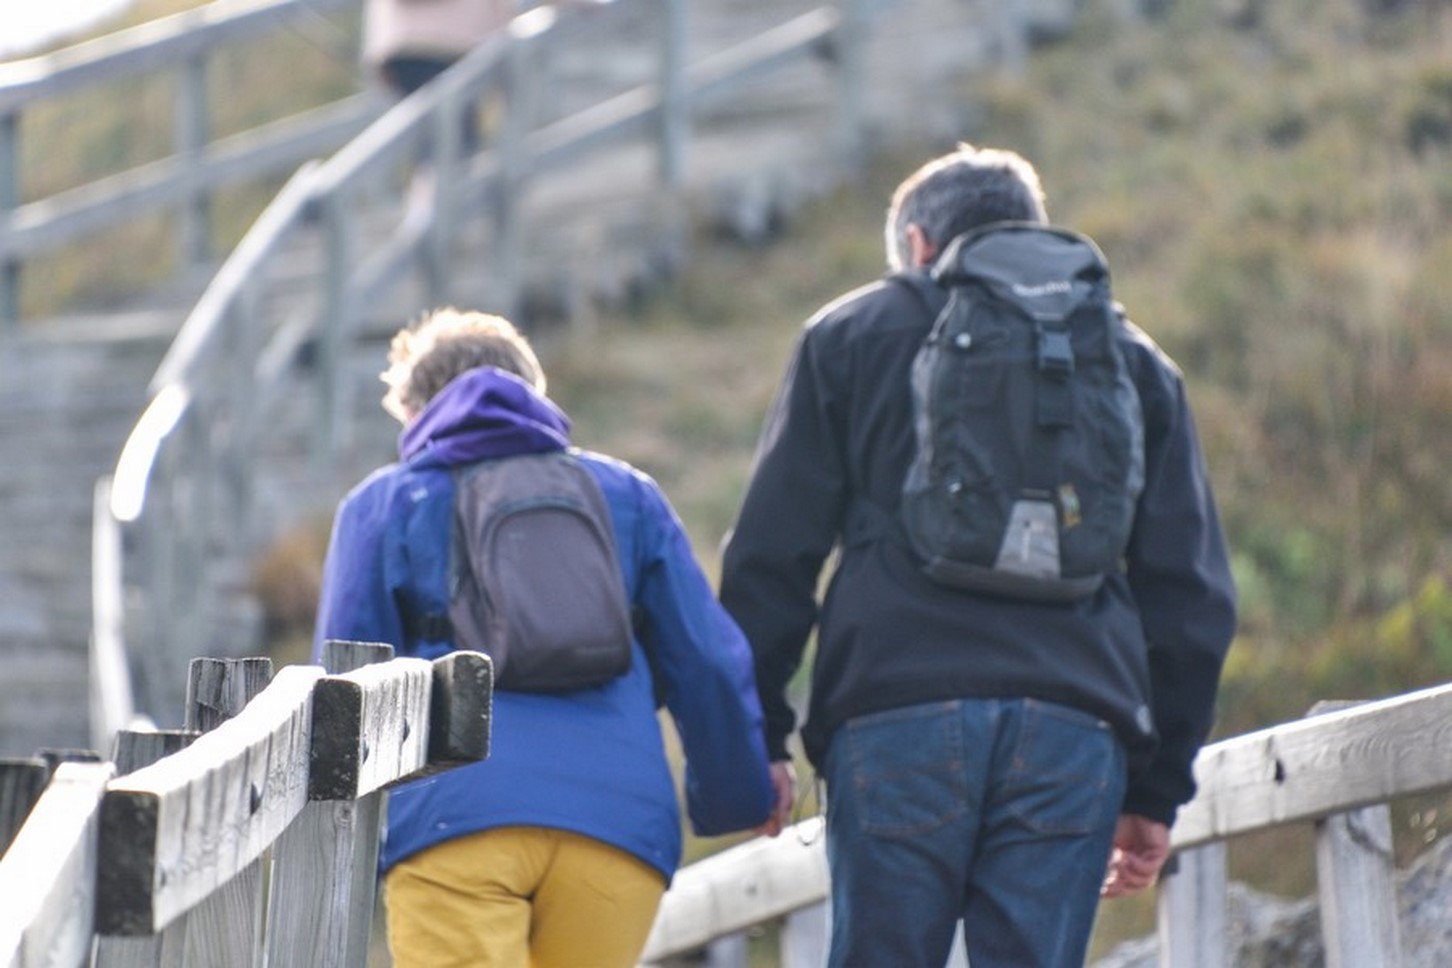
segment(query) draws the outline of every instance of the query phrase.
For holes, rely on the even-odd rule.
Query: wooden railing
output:
[[[1199,793],[1181,812],[1171,835],[1176,853],[1158,890],[1159,964],[1168,968],[1232,968],[1232,932],[1227,923],[1226,841],[1282,824],[1303,823],[1315,826],[1317,877],[1326,964],[1332,968],[1393,968],[1401,963],[1389,802],[1452,789],[1452,758],[1440,741],[1452,731],[1452,686],[1442,686],[1375,702],[1321,706],[1305,719],[1211,744],[1202,751],[1194,764]],[[802,968],[824,963],[829,886],[820,819],[812,817],[772,840],[756,840],[708,858],[681,870],[667,895],[646,950],[647,962],[714,946],[713,966],[746,965],[741,933],[762,925],[780,926],[780,968]]]
[[[98,966],[159,963],[164,950],[211,966],[250,965],[259,944],[268,945],[273,964],[358,965],[369,932],[380,790],[402,779],[484,757],[488,743],[489,661],[472,652],[433,661],[398,659],[365,665],[390,654],[388,647],[331,642],[328,664],[352,671],[325,676],[321,667],[286,667],[259,692],[271,672],[265,660],[196,660],[192,668],[186,730],[120,733],[111,761],[65,751],[31,761],[0,764],[0,845],[14,838],[0,865],[0,966],[82,965],[94,947]],[[1388,803],[1452,788],[1452,763],[1440,741],[1452,728],[1452,685],[1330,711],[1210,745],[1196,759],[1199,794],[1182,812],[1171,836],[1176,854],[1159,888],[1159,963],[1168,968],[1228,968],[1226,841],[1286,823],[1314,824],[1322,929],[1328,966],[1379,968],[1401,964]],[[775,839],[757,839],[683,868],[666,896],[643,957],[647,964],[708,948],[718,968],[745,964],[744,932],[767,924],[779,927],[781,968],[820,965],[826,940],[829,883],[820,818],[810,818]]]
[[[323,11],[357,7],[360,0],[218,0],[181,13],[34,58],[0,65],[0,336],[19,321],[22,269],[27,260],[154,211],[176,212],[179,221],[178,244],[181,264],[194,265],[209,259],[212,199],[223,188],[289,172],[304,160],[333,151],[382,112],[383,99],[368,90],[288,117],[276,111],[264,124],[218,139],[208,109],[214,85],[209,82],[209,67],[220,52],[248,40],[306,23]],[[170,73],[175,77],[171,153],[160,159],[48,197],[22,198],[22,120],[38,106],[72,92],[109,87],[134,76]]]
[[[854,150],[860,128],[865,0],[843,0],[841,9],[819,8],[690,65],[680,53],[688,0],[574,1],[563,13],[544,5],[518,17],[507,32],[484,43],[441,77],[391,109],[330,159],[300,168],[224,264],[186,321],[151,382],[150,403],[126,443],[112,478],[100,485],[110,499],[95,521],[97,556],[95,592],[98,647],[124,659],[127,641],[147,641],[146,654],[134,656],[167,708],[178,688],[171,670],[219,628],[210,576],[218,561],[236,561],[268,541],[251,504],[259,441],[276,408],[307,406],[295,383],[302,354],[316,406],[311,449],[323,478],[349,440],[350,385],[344,374],[347,352],[367,311],[398,286],[419,281],[432,305],[449,302],[455,240],[463,222],[481,215],[488,228],[488,277],[495,287],[491,308],[509,307],[518,289],[520,213],[527,183],[565,164],[585,162],[610,145],[642,138],[655,149],[657,194],[668,200],[683,182],[693,116],[740,85],[794,63],[818,61],[835,72],[837,128],[847,149]],[[562,119],[536,124],[536,91],[551,81],[537,66],[574,31],[591,30],[592,17],[623,16],[628,8],[645,11],[659,36],[639,39],[657,47],[655,79]],[[429,198],[363,250],[365,201],[378,184],[427,153],[432,186]],[[463,114],[495,86],[506,91],[498,138],[470,157],[460,136]],[[287,297],[277,300],[271,272],[306,244],[323,253],[312,274],[289,261]],[[124,619],[116,603],[137,603]]]
[[[487,656],[461,651],[433,661],[392,657],[392,647],[360,643],[328,643],[327,666],[287,666],[272,677],[270,659],[194,660],[184,730],[118,733],[112,759],[68,752],[0,765],[0,966],[8,968],[111,968],[168,964],[246,968],[260,964],[355,968],[365,963],[371,928],[382,803],[386,788],[402,780],[480,760],[488,754],[492,673]]]

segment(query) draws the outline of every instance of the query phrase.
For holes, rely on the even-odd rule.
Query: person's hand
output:
[[[1141,891],[1155,883],[1161,869],[1170,855],[1170,841],[1169,828],[1164,824],[1138,815],[1126,814],[1119,818],[1107,871],[1101,893],[1104,898],[1128,897]]]
[[[789,760],[775,761],[770,766],[771,781],[774,793],[774,802],[772,811],[766,822],[757,828],[757,833],[765,836],[776,837],[788,825],[793,807],[795,795],[795,781],[794,768]]]

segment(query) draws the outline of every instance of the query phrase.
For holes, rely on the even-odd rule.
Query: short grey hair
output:
[[[474,368],[490,365],[519,377],[544,394],[546,383],[542,368],[529,343],[510,321],[500,316],[445,307],[426,314],[416,322],[399,330],[393,337],[388,355],[389,367],[379,376],[389,388],[382,401],[384,409],[403,423],[408,423],[453,379]]]
[[[911,266],[907,228],[915,223],[930,242],[941,248],[958,235],[977,227],[1000,221],[1048,222],[1044,195],[1035,167],[1016,152],[1003,149],[979,148],[963,142],[958,148],[923,165],[899,185],[893,196],[887,215],[885,232],[888,263],[895,272]]]

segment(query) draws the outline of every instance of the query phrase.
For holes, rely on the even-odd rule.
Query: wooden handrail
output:
[[[1181,810],[1171,838],[1179,857],[1160,887],[1161,965],[1188,968],[1228,965],[1223,847],[1227,840],[1291,822],[1316,823],[1325,846],[1318,851],[1324,903],[1339,915],[1322,921],[1328,950],[1359,952],[1357,958],[1329,962],[1357,966],[1396,963],[1396,932],[1384,912],[1392,882],[1384,874],[1390,856],[1365,857],[1386,836],[1348,833],[1334,822],[1406,797],[1452,789],[1452,763],[1441,740],[1452,726],[1452,684],[1328,712],[1207,745],[1195,760],[1198,795]],[[820,818],[810,818],[769,841],[753,840],[680,870],[666,896],[643,959],[652,962],[700,949],[740,931],[785,919],[785,933],[809,953],[802,962],[782,961],[783,968],[821,963],[820,918],[812,919],[812,938],[793,937],[793,918],[810,913],[828,900],[829,884]],[[1354,871],[1359,883],[1343,883],[1348,871]],[[1353,827],[1364,831],[1367,820],[1357,819]]]
[[[205,64],[220,48],[261,36],[324,11],[356,7],[358,0],[215,0],[182,12],[32,58],[0,65],[0,335],[19,324],[21,271],[25,261],[137,217],[157,212],[180,211],[179,248],[187,264],[207,258],[210,200],[222,188],[263,179],[339,146],[382,112],[382,100],[373,91],[348,97],[287,118],[275,118],[224,139],[213,139],[207,112]],[[47,197],[26,200],[20,194],[20,120],[25,111],[56,97],[109,84],[131,75],[179,71],[171,155]]]
[[[0,114],[10,114],[36,101],[114,81],[116,77],[160,70],[217,47],[269,33],[283,23],[313,15],[319,11],[354,6],[358,0],[213,0],[190,9],[38,56],[0,64]]]
[[[362,665],[330,675],[320,666],[286,666],[268,683],[255,677],[271,668],[264,660],[200,660],[220,698],[240,690],[237,710],[223,697],[220,723],[198,734],[137,734],[160,757],[124,774],[115,761],[61,763],[41,790],[12,843],[0,844],[0,965],[81,964],[97,944],[97,966],[136,964],[138,949],[113,943],[118,937],[148,944],[201,944],[193,962],[217,966],[258,963],[254,943],[268,944],[280,957],[309,951],[308,961],[273,961],[330,967],[361,964],[373,908],[371,891],[384,790],[398,782],[483,759],[488,751],[492,673],[487,656],[460,651],[436,660],[390,659],[392,647],[365,643],[330,643],[329,656],[356,657]],[[13,771],[27,780],[42,761],[0,765],[0,789]],[[261,883],[270,879],[273,907],[261,914]],[[256,865],[266,857],[272,868],[268,879]],[[208,916],[195,924],[189,916],[205,908]],[[198,689],[193,704],[208,702]]]
[[[508,117],[498,141],[464,162],[452,133],[471,102],[495,85],[541,83],[529,72],[512,76],[529,45],[553,43],[586,17],[611,15],[629,5],[619,0],[594,10],[575,2],[564,16],[545,6],[515,19],[506,34],[482,43],[441,77],[387,111],[331,157],[299,172],[272,202],[208,285],[150,383],[151,401],[127,441],[112,477],[110,513],[136,538],[122,543],[128,552],[120,580],[159,575],[159,582],[185,582],[188,589],[153,587],[144,598],[157,621],[150,634],[151,650],[180,647],[190,634],[181,628],[206,605],[199,590],[205,564],[179,564],[201,553],[194,519],[183,524],[147,518],[148,494],[167,492],[174,477],[191,494],[248,495],[246,482],[215,482],[216,469],[251,474],[246,413],[262,413],[288,370],[285,363],[305,345],[311,346],[318,407],[312,451],[320,469],[328,467],[346,436],[347,388],[340,372],[359,315],[417,269],[433,291],[446,281],[453,232],[467,213],[485,211],[493,226],[492,277],[503,294],[516,291],[519,264],[514,233],[525,182],[629,135],[661,139],[661,184],[678,175],[675,139],[688,129],[690,112],[729,93],[734,85],[798,60],[817,61],[834,40],[844,15],[823,7],[691,65],[661,57],[662,68],[681,71],[681,77],[643,85],[571,117],[536,128],[529,113],[529,91],[515,87],[506,105]],[[431,204],[415,209],[382,241],[360,251],[356,198],[380,177],[411,161],[429,143],[435,187]],[[256,316],[269,264],[310,232],[323,252],[312,290],[288,301],[296,310],[285,325]],[[246,505],[219,511],[233,526],[209,542],[253,534]],[[669,19],[682,19],[686,0],[633,0],[663,5]],[[167,451],[198,444],[204,448],[184,461],[165,461]],[[213,433],[206,424],[216,418],[226,423],[226,433]],[[98,601],[116,598],[120,593],[98,593]],[[681,115],[665,124],[668,107]]]

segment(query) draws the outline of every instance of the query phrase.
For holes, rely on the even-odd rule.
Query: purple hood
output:
[[[470,370],[449,382],[402,432],[399,439],[399,455],[405,462],[426,451],[444,465],[455,466],[495,457],[565,449],[569,444],[569,420],[558,407],[523,380],[503,370],[488,366]]]

